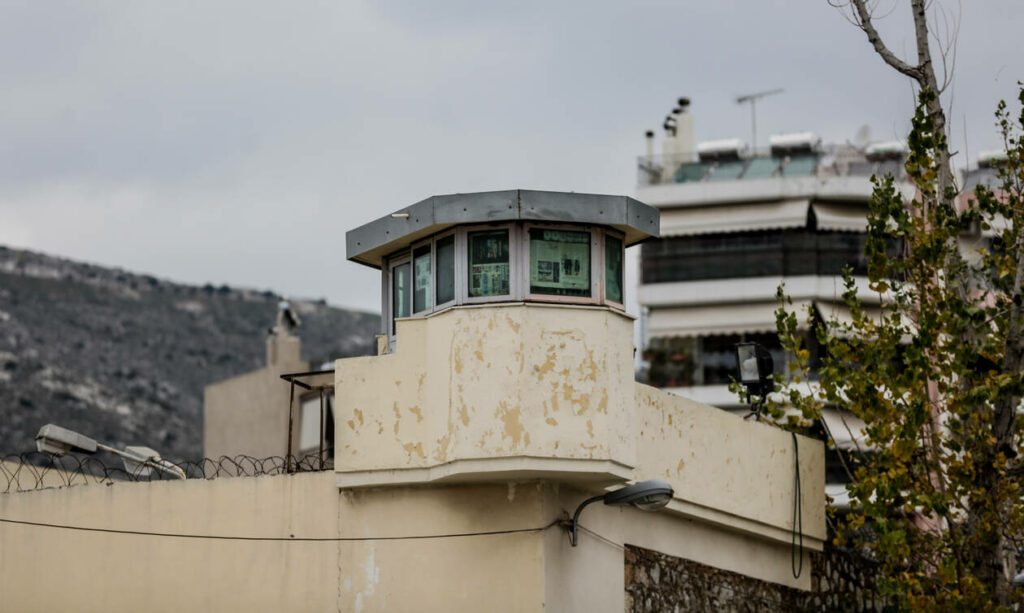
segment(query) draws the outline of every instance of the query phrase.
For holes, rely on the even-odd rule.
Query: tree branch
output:
[[[887,48],[874,26],[871,13],[864,0],[850,0],[856,12],[857,25],[866,33],[869,42],[884,61],[899,72],[920,82],[923,75],[919,66],[913,66],[903,61]]]

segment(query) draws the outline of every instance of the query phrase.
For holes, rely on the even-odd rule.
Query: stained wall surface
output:
[[[820,550],[826,536],[824,512],[824,447],[818,442],[635,382],[632,370],[632,319],[610,309],[517,304],[474,308],[455,308],[430,317],[398,320],[396,351],[387,355],[337,360],[335,373],[338,395],[336,428],[338,485],[343,488],[503,479],[550,479],[600,492],[604,486],[648,479],[665,479],[676,491],[667,511],[714,527],[785,544],[792,542],[797,450],[799,454],[802,527],[809,548]]]
[[[411,488],[339,493],[329,472],[297,475],[84,486],[0,495],[0,518],[90,528],[177,534],[160,536],[75,530],[0,522],[0,609],[7,611],[347,611],[543,611],[543,488],[540,484]],[[506,533],[438,538],[402,538],[496,531]],[[253,536],[275,540],[245,540]],[[192,538],[187,536],[243,538]]]
[[[518,305],[509,307],[455,308],[430,318],[399,320],[397,331],[397,351],[388,355],[337,360],[335,385],[338,390],[336,432],[339,485],[368,485],[402,481],[401,472],[408,472],[410,479],[419,479],[425,469],[450,465],[443,470],[459,472],[459,462],[485,462],[508,467],[501,458],[562,459],[561,470],[620,480],[636,460],[633,443],[632,320],[608,309]]]

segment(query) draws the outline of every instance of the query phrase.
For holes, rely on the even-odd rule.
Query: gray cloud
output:
[[[377,273],[344,261],[344,231],[430,194],[517,187],[631,193],[644,129],[655,128],[678,95],[691,95],[698,139],[749,137],[749,111],[733,103],[736,94],[776,87],[787,91],[758,105],[759,134],[811,128],[832,142],[850,138],[864,124],[879,138],[899,137],[906,131],[913,98],[908,83],[874,57],[864,37],[824,2],[644,2],[394,3],[140,2],[127,3],[0,3],[0,88],[0,242],[190,281],[250,285],[368,309],[377,309]],[[1016,43],[1024,12],[1019,2],[1003,0],[965,5],[951,117],[954,145],[963,153],[999,146],[991,120],[997,98],[1012,98],[1024,68]],[[894,49],[902,53],[913,47],[902,5],[882,25]]]

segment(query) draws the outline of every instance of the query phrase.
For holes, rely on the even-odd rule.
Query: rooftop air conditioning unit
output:
[[[818,152],[821,144],[821,138],[813,132],[799,132],[795,133],[781,134],[769,136],[769,142],[772,155],[778,156],[800,154],[808,154]]]
[[[981,168],[991,168],[1006,162],[1007,158],[1007,153],[1002,150],[990,150],[986,151],[983,151],[978,154],[978,166]]]
[[[902,141],[892,141],[873,143],[867,146],[865,150],[865,156],[870,161],[901,160],[905,157],[908,151],[906,144]]]
[[[703,142],[697,145],[697,152],[699,160],[703,162],[712,161],[727,161],[738,160],[747,153],[747,145],[741,139],[723,139]]]

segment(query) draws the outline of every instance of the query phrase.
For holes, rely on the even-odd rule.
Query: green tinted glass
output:
[[[605,241],[605,296],[607,300],[623,304],[623,259],[624,253],[622,240],[606,234]]]
[[[432,261],[430,245],[425,245],[413,250],[413,280],[414,284],[413,301],[413,312],[417,313],[432,307]]]
[[[548,229],[531,229],[529,233],[530,237],[530,293],[563,296],[589,297],[591,293],[590,282],[590,232],[584,232]]]
[[[455,253],[454,236],[449,236],[436,241],[436,252],[437,262],[436,266],[437,280],[437,304],[442,304],[454,300],[455,286]]]
[[[407,261],[406,263],[396,266],[392,270],[392,333],[394,333],[394,319],[406,317],[410,316],[410,265]]]
[[[472,232],[468,234],[468,293],[470,297],[496,296],[509,294],[509,234],[507,230]]]

